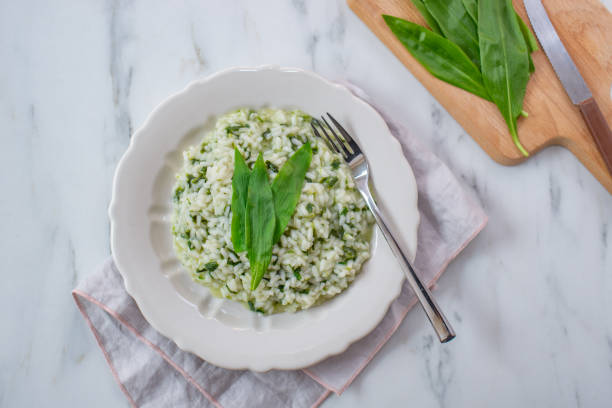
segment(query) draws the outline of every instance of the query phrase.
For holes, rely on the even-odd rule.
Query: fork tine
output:
[[[322,119],[325,123],[334,137],[337,145],[341,146],[341,152],[339,151],[344,157],[347,162],[352,153],[347,149],[346,145],[340,136],[335,132],[333,127],[330,126],[326,119],[322,116],[321,117]]]
[[[315,124],[322,128],[323,130],[323,127],[317,119],[313,118],[311,121],[311,126],[314,132],[316,137],[318,137],[323,140],[326,145],[334,152],[338,152],[336,147],[330,142],[332,141],[327,138],[327,135],[323,136],[321,134],[317,129],[315,125]]]
[[[353,153],[359,153],[360,149],[354,140],[350,135],[338,122],[328,111],[327,115],[334,124],[338,130],[344,137],[347,142]]]
[[[332,151],[341,155],[346,161],[349,157],[345,155],[345,152],[340,149],[339,145],[336,140],[332,137],[324,125],[317,119],[318,120],[316,120],[321,132],[324,136],[324,140],[326,140],[328,144],[329,147],[331,147]]]

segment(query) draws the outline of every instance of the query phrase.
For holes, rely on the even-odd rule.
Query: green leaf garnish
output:
[[[294,212],[299,199],[304,182],[312,157],[312,150],[309,143],[306,143],[291,156],[280,169],[272,184],[272,191],[274,199],[274,207],[276,214],[276,227],[273,242],[276,243],[284,232]]]
[[[264,161],[261,152],[251,172],[239,151],[235,147],[234,173],[232,184],[232,215],[231,236],[234,249],[238,252],[246,250],[251,269],[251,290],[255,290],[262,279],[271,261],[272,247],[284,232],[295,210],[312,157],[312,150],[308,142],[291,156],[279,170],[271,161]],[[271,186],[269,182],[266,168],[278,173]],[[314,208],[310,203],[309,212]]]
[[[253,169],[249,178],[246,211],[246,244],[248,257],[251,269],[251,290],[255,290],[259,284],[270,263],[272,252],[273,240],[275,232],[276,218],[273,195],[262,154],[260,153],[253,167]]]
[[[246,241],[246,206],[250,172],[242,156],[236,147],[234,149],[234,173],[232,181],[232,196],[231,209],[232,213],[231,228],[231,237],[234,248],[238,252],[242,252],[247,250]]]

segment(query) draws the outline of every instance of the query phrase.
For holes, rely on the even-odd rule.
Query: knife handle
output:
[[[594,100],[593,96],[578,104],[583,116],[604,160],[611,175],[612,173],[612,132],[595,100]]]

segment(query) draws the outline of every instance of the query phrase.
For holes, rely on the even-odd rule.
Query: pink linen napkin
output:
[[[351,345],[345,352],[302,370],[259,373],[219,368],[190,353],[181,350],[169,339],[156,332],[145,320],[134,301],[125,290],[122,279],[113,262],[109,258],[99,270],[80,283],[73,293],[74,300],[92,331],[120,387],[132,405],[142,407],[186,406],[221,407],[317,407],[332,391],[340,395],[364,368],[395,331],[417,299],[405,282],[401,294],[392,304],[380,324],[367,336]],[[393,135],[399,140],[416,177],[421,218],[418,234],[418,248],[414,267],[422,278],[432,286],[443,272],[448,264],[485,226],[487,218],[481,207],[464,190],[449,169],[418,140],[383,114]],[[370,102],[362,90],[345,83],[359,97]]]

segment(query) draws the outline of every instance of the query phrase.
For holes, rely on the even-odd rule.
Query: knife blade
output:
[[[526,11],[536,35],[557,76],[560,80],[566,92],[574,105],[578,105],[588,127],[611,174],[612,174],[612,132],[593,97],[591,92],[559,37],[543,5],[541,0],[524,0]]]
[[[528,16],[540,43],[571,100],[576,105],[592,96],[592,94],[560,39],[555,29],[550,20],[541,0],[525,0],[524,3]]]

